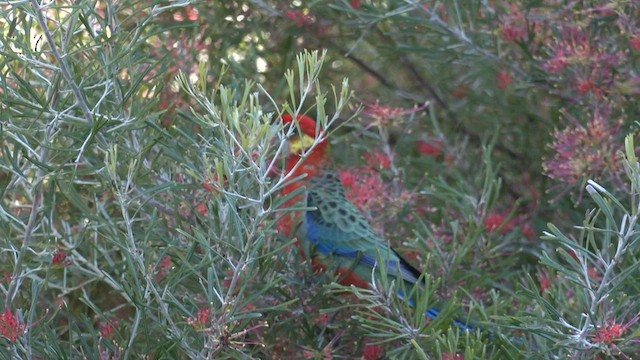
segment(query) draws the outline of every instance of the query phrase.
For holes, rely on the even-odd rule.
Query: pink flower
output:
[[[386,226],[394,227],[397,223],[398,217],[400,210],[409,206],[416,200],[416,194],[401,188],[399,183],[392,184],[388,184],[383,181],[379,172],[366,166],[361,166],[339,171],[339,173],[344,186],[347,197],[363,214],[371,223],[377,231],[384,232]]]
[[[622,169],[617,157],[617,152],[622,146],[618,144],[619,132],[621,126],[620,122],[612,123],[608,121],[604,112],[600,112],[593,115],[584,126],[575,119],[566,115],[571,124],[565,129],[554,132],[555,140],[551,147],[552,157],[544,160],[543,167],[546,174],[551,178],[570,185],[574,185],[585,177],[596,177],[607,174],[615,176]]]
[[[439,158],[443,153],[444,143],[440,140],[430,140],[428,141],[419,141],[417,145],[417,149],[420,154],[428,156],[434,158]]]
[[[410,195],[404,193],[398,194],[391,189],[389,184],[384,183],[381,177],[380,173],[368,167],[362,166],[340,171],[339,173],[348,198],[352,202],[363,212],[368,215],[386,213],[387,218],[389,215],[389,208],[392,203],[395,207],[411,202]]]
[[[380,200],[380,196],[388,191],[387,187],[382,181],[379,174],[368,168],[359,167],[351,170],[341,171],[340,176],[346,191],[349,199],[358,207],[365,212],[372,206]]]
[[[166,255],[168,256],[163,257],[162,261],[159,263],[157,272],[154,278],[155,280],[159,282],[166,278],[166,277],[174,265],[171,256]]]
[[[625,55],[622,51],[612,51],[588,29],[576,26],[569,26],[560,30],[560,36],[549,41],[548,51],[553,55],[542,63],[542,68],[552,75],[568,77],[558,79],[557,87],[563,87],[567,84],[575,84],[575,90],[582,96],[591,93],[602,96],[614,81],[613,74]],[[580,78],[577,74],[589,74],[587,79]]]
[[[565,56],[565,51],[561,49],[562,50],[557,50],[555,56],[549,59],[543,64],[543,68],[547,70],[551,74],[555,75],[562,72],[568,67],[569,63],[566,54]]]
[[[551,283],[548,272],[544,271],[540,271],[542,272],[538,272],[537,277],[539,282],[541,295],[542,294],[543,294],[550,288],[551,284]]]
[[[380,346],[376,345],[369,344],[364,347],[363,354],[363,358],[366,360],[378,360],[382,358],[383,354],[383,350]]]
[[[633,36],[629,41],[630,48],[634,51],[636,52],[640,52],[640,36]]]
[[[5,338],[9,340],[11,343],[15,343],[19,337],[21,337],[25,333],[26,326],[20,322],[18,318],[11,312],[9,308],[6,308],[5,313],[0,314],[0,335]]]
[[[115,338],[116,332],[116,327],[118,326],[118,322],[114,319],[115,320],[109,320],[106,322],[99,325],[99,329],[101,337],[108,340],[112,340]]]
[[[598,271],[599,270],[595,267],[592,266],[588,268],[587,273],[587,274],[591,280],[599,281],[602,280],[602,274]]]
[[[609,345],[617,341],[626,331],[627,327],[621,324],[612,323],[599,327],[596,331],[593,341],[597,343],[603,343]]]
[[[198,10],[194,7],[190,5],[185,8],[186,12],[186,18],[190,21],[196,21],[199,19]],[[173,14],[173,19],[178,22],[183,22],[185,19],[185,15],[181,12],[177,12]]]
[[[512,13],[508,16],[503,18],[502,33],[504,39],[508,42],[519,42],[523,41],[527,38],[528,34],[528,30],[526,20],[522,12],[517,8],[511,9]]]
[[[305,15],[303,11],[299,10],[290,10],[286,12],[286,17],[290,20],[294,22],[298,27],[303,27],[306,25],[312,24],[314,22],[313,18],[307,15]]]
[[[521,230],[522,233],[527,239],[532,240],[535,238],[536,234],[535,230],[533,228],[529,223],[524,223],[526,224],[522,225]]]
[[[505,90],[511,85],[513,81],[511,77],[507,71],[502,70],[498,73],[497,78],[497,87],[502,90]]]
[[[60,249],[59,248],[53,256],[52,262],[51,264],[53,269],[61,269],[69,266],[73,263],[71,259],[68,258],[68,253]]]
[[[513,230],[515,226],[515,222],[511,221],[505,224],[507,220],[508,214],[495,213],[486,217],[484,221],[484,225],[486,230],[491,233],[496,231],[500,227],[500,233],[503,234],[507,233]]]
[[[596,88],[595,84],[592,81],[588,80],[587,81],[583,80],[578,80],[578,82],[576,86],[576,89],[580,95],[585,95],[590,92],[593,88]]]
[[[513,42],[518,42],[524,40],[528,32],[525,26],[504,25],[502,31],[503,37],[506,41]]]
[[[612,309],[607,309],[605,315],[605,317],[610,320],[604,320],[602,325],[598,326],[593,337],[593,342],[611,345],[616,342],[626,333],[628,329],[640,320],[640,315],[636,315],[627,322],[625,323],[620,319],[611,319]]]
[[[196,211],[201,215],[205,217],[208,216],[208,209],[205,203],[198,203],[196,207]]]
[[[377,102],[372,105],[367,105],[363,113],[372,117],[380,123],[380,125],[386,125],[390,123],[390,121],[401,117],[402,116],[416,113],[427,108],[429,104],[409,109],[405,109],[392,107],[389,105],[381,105]]]
[[[203,331],[207,329],[211,321],[209,309],[205,308],[206,309],[199,309],[197,310],[195,318],[187,318],[187,322],[194,330],[199,331]]]
[[[200,18],[199,17],[198,11],[194,6],[190,5],[186,7],[187,17],[188,20],[192,21],[196,21]]]
[[[391,159],[385,153],[379,152],[375,152],[373,153],[366,153],[364,156],[365,159],[370,166],[376,169],[389,169],[391,165]]]

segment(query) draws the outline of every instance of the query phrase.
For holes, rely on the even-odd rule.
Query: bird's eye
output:
[[[293,123],[285,124],[285,126],[283,128],[284,134],[287,135],[292,136],[290,137],[297,136],[299,133],[299,129],[297,125],[296,127],[296,124],[292,122]]]

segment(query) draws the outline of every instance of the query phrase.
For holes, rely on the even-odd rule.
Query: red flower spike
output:
[[[519,27],[511,25],[507,25],[503,27],[503,37],[506,41],[511,42],[516,42],[523,41],[527,34],[527,28],[521,26]]]
[[[378,360],[382,358],[383,354],[383,349],[378,345],[374,345],[368,344],[370,345],[366,345],[363,351],[363,358],[366,360]]]
[[[204,185],[203,183],[203,187],[206,191],[210,192],[213,192],[214,190],[213,186],[209,183],[205,183]]]
[[[428,107],[428,104],[410,109],[395,108],[388,105],[381,105],[377,102],[372,105],[367,105],[364,111],[363,110],[363,114],[371,116],[373,118],[382,126],[388,125],[391,121],[400,117],[404,115],[410,115],[416,113],[425,109]]]
[[[0,335],[5,338],[9,340],[11,343],[15,343],[20,336],[21,338],[25,331],[26,326],[20,322],[18,318],[11,312],[9,308],[6,308],[5,313],[0,314]]]
[[[545,271],[543,272],[538,272],[537,276],[540,286],[540,290],[541,294],[543,294],[549,289],[551,284],[550,281],[549,274]]]
[[[629,40],[629,44],[631,49],[636,52],[640,52],[640,36],[634,36]]]
[[[569,185],[576,185],[583,177],[598,178],[603,175],[615,174],[622,170],[621,164],[617,160],[617,153],[621,146],[612,143],[611,139],[616,139],[619,135],[621,123],[608,119],[608,113],[603,112],[592,115],[585,126],[575,119],[569,116],[570,126],[563,130],[554,132],[555,139],[551,147],[553,158],[543,160],[543,168],[548,177]]]
[[[513,81],[510,75],[506,71],[502,70],[498,73],[497,78],[497,87],[502,90],[506,90],[512,83]]]
[[[68,256],[67,252],[61,250],[57,250],[53,257],[51,265],[53,269],[61,269],[69,266],[72,264],[72,260],[68,258]]]
[[[110,340],[110,341],[114,339],[116,334],[116,328],[118,324],[117,320],[110,320],[105,323],[99,325],[99,327],[100,335],[105,339]]]
[[[307,25],[311,24],[315,21],[309,16],[304,14],[303,11],[299,10],[295,11],[294,10],[290,10],[286,12],[286,17],[293,22],[294,22],[297,27],[303,27]]]
[[[199,309],[197,310],[195,318],[187,318],[187,324],[191,326],[194,330],[199,331],[203,331],[207,329],[211,320],[210,313],[209,309],[205,308],[206,309]]]
[[[201,215],[205,217],[208,216],[208,210],[207,206],[203,203],[199,203],[196,207],[197,212]]]
[[[602,343],[610,345],[617,341],[621,337],[623,336],[627,329],[627,327],[621,324],[613,323],[599,327],[596,331],[593,341],[597,343]]]
[[[159,263],[157,272],[154,278],[155,281],[159,282],[166,278],[166,277],[174,265],[171,256],[166,255],[168,256],[163,257],[162,261]]]
[[[444,146],[443,142],[439,140],[435,140],[427,142],[425,141],[420,141],[417,145],[417,149],[420,154],[428,156],[434,158],[439,158],[443,154],[443,150]]]
[[[495,213],[490,215],[485,218],[484,225],[486,230],[491,233],[496,231],[497,229],[501,227],[500,232],[502,234],[508,233],[514,229],[515,225],[513,221],[511,221],[505,224],[507,218],[506,214]]]
[[[385,154],[381,152],[376,152],[372,154],[367,152],[364,156],[365,159],[370,166],[376,169],[389,169],[391,164],[391,159]]]

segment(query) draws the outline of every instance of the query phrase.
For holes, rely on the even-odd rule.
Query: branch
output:
[[[62,75],[71,88],[73,92],[77,102],[81,109],[87,121],[92,125],[94,121],[93,115],[84,98],[81,90],[73,79],[69,70],[69,67],[65,58],[67,56],[60,53],[57,47],[53,37],[48,27],[43,11],[44,7],[39,4],[37,0],[30,0],[31,3],[35,10],[36,17],[39,24],[42,28],[44,34],[50,46],[52,53],[60,65],[60,70]]]

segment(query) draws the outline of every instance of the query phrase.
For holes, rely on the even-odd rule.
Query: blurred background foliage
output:
[[[398,0],[145,2],[88,0],[44,2],[30,1],[0,2],[0,253],[4,313],[0,315],[1,351],[4,358],[366,358],[424,358],[451,359],[540,357],[631,358],[638,354],[637,234],[638,174],[632,135],[637,134],[640,90],[640,5],[632,1],[436,1]],[[331,273],[315,274],[291,243],[277,234],[276,224],[285,201],[277,195],[286,182],[270,173],[285,135],[277,125],[279,114],[298,111],[314,116],[324,111],[330,120],[332,152],[350,197],[374,225],[409,261],[428,275],[424,299],[443,308],[442,320],[431,322],[383,292],[339,287]],[[484,331],[466,335],[449,326],[454,319],[469,321]],[[292,68],[295,87],[283,75]],[[312,66],[310,73],[298,72],[300,66]]]

